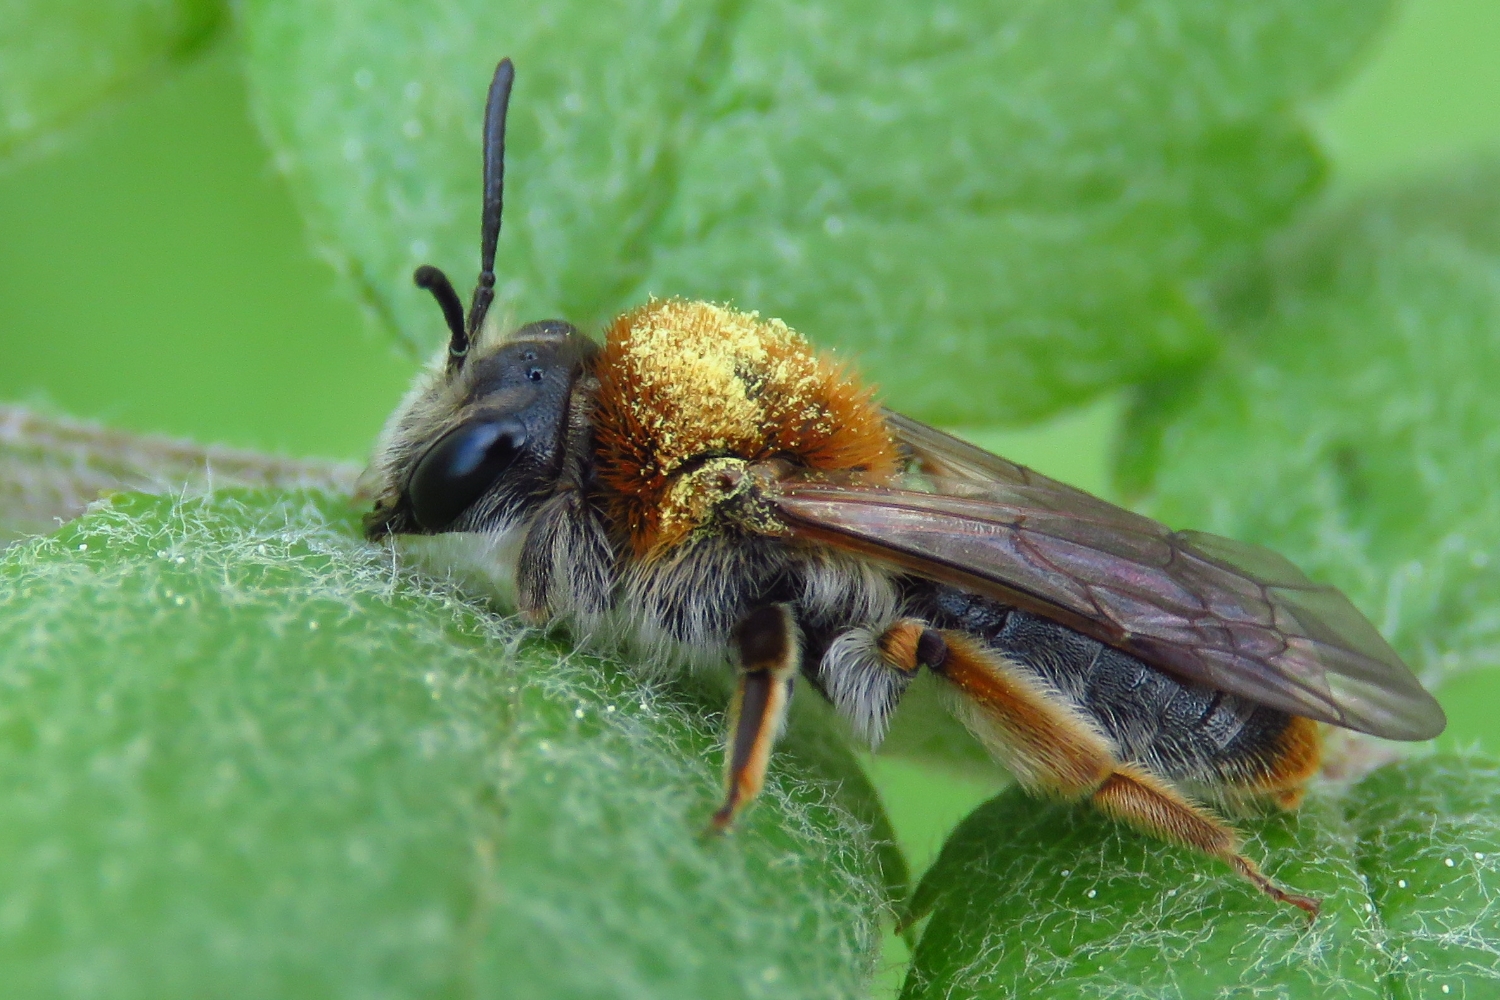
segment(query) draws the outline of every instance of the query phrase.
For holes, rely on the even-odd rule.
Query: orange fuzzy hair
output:
[[[1322,761],[1322,730],[1318,723],[1306,718],[1294,716],[1278,740],[1275,756],[1271,759],[1268,771],[1252,784],[1252,788],[1265,795],[1284,808],[1295,808],[1304,797],[1308,780],[1318,771]]]
[[[660,550],[682,540],[697,524],[664,516],[676,474],[687,464],[716,456],[752,462],[782,455],[817,470],[863,471],[880,478],[897,472],[900,456],[869,387],[860,384],[843,367],[820,355],[784,323],[702,302],[654,300],[619,317],[610,325],[595,368],[600,385],[595,423],[597,469],[612,523],[638,555]]]

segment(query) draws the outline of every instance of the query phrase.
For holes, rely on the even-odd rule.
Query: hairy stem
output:
[[[339,493],[352,493],[359,471],[358,465],[330,460],[286,458],[161,436],[133,434],[67,418],[47,415],[16,405],[0,405],[0,545],[27,534],[51,531],[60,523],[75,518],[102,495],[117,491],[200,492],[215,486],[279,487],[316,487]]]

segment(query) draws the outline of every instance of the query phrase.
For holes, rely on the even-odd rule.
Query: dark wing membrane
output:
[[[797,534],[899,565],[915,574],[979,592],[1061,622],[1171,673],[1290,713],[1393,739],[1420,740],[1437,735],[1445,725],[1444,713],[1378,632],[1338,590],[1313,583],[1289,561],[1266,549],[1196,532],[1170,532],[1164,525],[1035,474],[1001,479],[924,477],[920,489],[882,487],[795,473],[763,488],[767,499]]]

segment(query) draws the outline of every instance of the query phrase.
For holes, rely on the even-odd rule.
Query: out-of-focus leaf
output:
[[[1387,4],[1280,0],[1231,7],[1205,0],[964,2],[936,6],[847,0],[690,5],[375,1],[311,7],[253,0],[241,7],[259,116],[316,235],[378,314],[413,348],[430,349],[442,335],[437,311],[409,282],[413,266],[435,260],[466,280],[477,254],[480,119],[486,81],[498,57],[510,54],[519,66],[507,147],[507,220],[500,251],[499,310],[525,320],[554,314],[593,325],[648,294],[702,296],[781,316],[819,342],[855,350],[895,404],[934,420],[969,422],[1037,416],[1214,349],[1194,303],[1194,284],[1223,257],[1256,243],[1319,185],[1322,164],[1294,109],[1339,76],[1385,16]]]
[[[621,667],[527,633],[394,566],[390,552],[361,542],[339,503],[307,494],[217,494],[197,500],[123,495],[52,536],[12,545],[0,565],[0,971],[6,995],[114,998],[234,996],[719,997],[862,997],[875,959],[881,891],[868,820],[879,811],[851,756],[808,718],[796,720],[763,802],[731,838],[699,837],[717,796],[719,697],[697,687],[648,685]]]
[[[159,436],[130,434],[87,422],[44,414],[30,408],[0,404],[0,546],[19,536],[51,532],[62,521],[71,520],[106,493],[139,490],[155,492],[198,492],[215,487],[317,488],[333,492],[352,492],[359,469],[349,463],[280,457]]]
[[[1310,927],[1301,913],[1270,901],[1218,864],[1123,829],[1081,806],[1037,804],[1017,791],[1006,792],[972,814],[957,830],[913,897],[917,912],[931,911],[903,994],[904,998],[1071,998],[1089,996],[1170,1000],[1220,996],[1404,998],[1490,995],[1500,977],[1493,901],[1500,861],[1494,852],[1500,824],[1500,767],[1481,759],[1440,756],[1382,767],[1342,799],[1316,795],[1299,813],[1240,824],[1253,833],[1246,850],[1284,883],[1323,897],[1324,911]]]
[[[1456,750],[1477,750],[1493,755],[1500,754],[1500,727],[1495,726],[1500,710],[1500,667],[1459,672],[1444,679],[1440,692],[1441,700],[1448,716],[1448,725],[1441,738],[1440,747]]]
[[[0,0],[0,157],[83,114],[102,101],[201,46],[225,20],[223,0]]]
[[[1500,362],[1500,168],[1484,166],[1451,181],[1370,198],[1308,224],[1265,261],[1222,290],[1223,324],[1234,334],[1221,359],[1197,380],[1146,397],[1129,421],[1127,481],[1150,489],[1149,508],[1165,521],[1268,545],[1292,558],[1313,575],[1343,588],[1419,670],[1429,677],[1500,663],[1500,395],[1493,379]]]

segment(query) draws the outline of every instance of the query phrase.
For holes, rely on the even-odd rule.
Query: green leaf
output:
[[[453,591],[395,568],[389,551],[360,542],[341,503],[313,493],[220,493],[200,500],[120,496],[51,537],[15,544],[0,560],[0,894],[0,978],[13,996],[167,997],[242,996],[746,997],[861,996],[874,966],[883,893],[870,829],[879,809],[848,752],[809,714],[795,720],[763,801],[733,837],[699,837],[717,797],[722,692],[685,684],[659,684],[479,611]]]
[[[223,0],[0,0],[0,157],[63,126],[111,96],[199,48],[225,20]]]
[[[1500,993],[1500,913],[1493,904],[1500,887],[1500,770],[1493,760],[1441,756],[1404,762],[1375,772],[1357,788],[1348,805],[1360,833],[1360,862],[1386,934],[1385,945],[1391,959],[1390,996],[1401,999],[1450,996],[1476,998]]]
[[[1379,996],[1380,953],[1369,941],[1372,926],[1349,832],[1335,804],[1317,801],[1292,816],[1257,824],[1245,851],[1277,879],[1324,900],[1324,910],[1310,931],[1301,912],[1279,906],[1215,862],[1126,830],[1082,805],[1041,803],[1014,789],[990,801],[961,823],[916,891],[913,911],[933,910],[917,948],[903,997],[1052,997],[1107,996],[1169,998],[1245,995],[1280,984],[1289,996]]]
[[[1148,506],[1162,520],[1268,545],[1292,558],[1313,576],[1342,587],[1418,670],[1431,677],[1500,663],[1500,474],[1500,398],[1488,374],[1500,370],[1500,170],[1486,166],[1454,178],[1370,198],[1311,222],[1222,291],[1220,309],[1231,340],[1222,357],[1196,381],[1145,396],[1127,426],[1135,463],[1126,478],[1153,490]]]
[[[507,148],[507,220],[500,253],[499,311],[522,320],[557,314],[592,327],[649,294],[717,299],[782,317],[820,342],[855,350],[898,407],[950,423],[1036,416],[1211,352],[1214,343],[1194,304],[1194,285],[1220,258],[1255,244],[1320,185],[1321,161],[1294,108],[1338,78],[1382,21],[1388,5],[1279,0],[1232,8],[1203,0],[962,2],[935,7],[897,2],[544,4],[464,0],[439,6],[383,0],[315,7],[252,0],[241,8],[258,115],[316,233],[371,307],[411,347],[428,350],[442,334],[437,311],[410,283],[412,267],[432,259],[466,278],[476,259],[480,121],[487,77],[501,54],[519,66]]]
[[[1251,836],[1246,850],[1281,881],[1323,898],[1324,911],[1310,927],[1300,912],[1275,904],[1218,864],[1119,827],[1084,806],[1039,804],[1017,791],[1005,792],[962,822],[915,893],[913,909],[930,912],[902,997],[999,998],[1151,997],[1155,1000],[1217,996],[1435,998],[1447,982],[1456,996],[1488,996],[1500,978],[1493,900],[1500,864],[1493,852],[1500,823],[1500,767],[1471,758],[1437,757],[1389,766],[1369,777],[1344,800],[1318,794],[1296,814],[1241,823]]]

